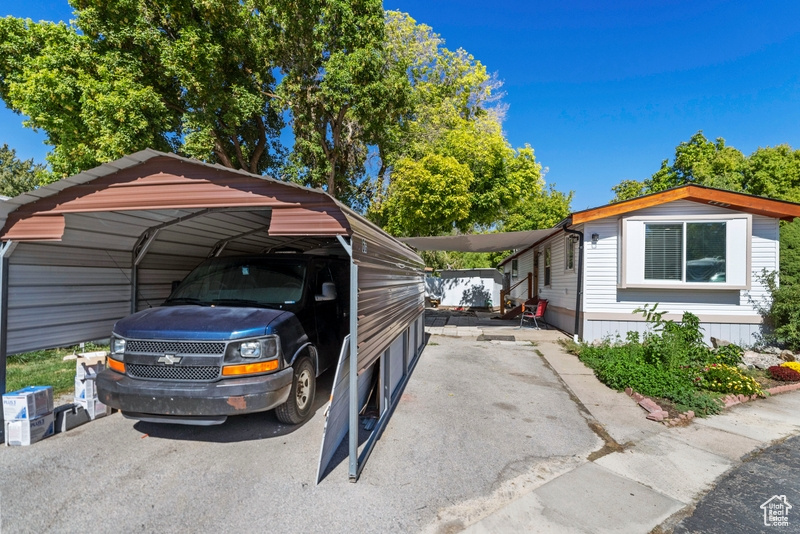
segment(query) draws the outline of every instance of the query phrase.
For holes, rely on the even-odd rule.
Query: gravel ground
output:
[[[333,376],[326,375],[319,386],[316,415],[300,428],[282,426],[271,413],[235,417],[216,427],[191,427],[134,422],[115,414],[28,447],[0,447],[0,532],[182,532],[203,529],[225,532],[454,532],[580,463],[601,444],[556,377],[529,343],[479,342],[472,339],[435,337],[424,351],[392,419],[355,485],[348,482],[346,460],[337,465],[319,485],[314,484],[326,401]]]

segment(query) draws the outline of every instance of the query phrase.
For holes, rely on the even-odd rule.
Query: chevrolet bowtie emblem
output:
[[[166,365],[171,365],[179,363],[183,358],[174,355],[166,354],[158,359],[157,362],[162,363]]]

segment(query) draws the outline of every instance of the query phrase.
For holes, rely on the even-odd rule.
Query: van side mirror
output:
[[[316,295],[314,299],[318,302],[323,301],[329,301],[336,300],[337,296],[337,293],[335,285],[333,282],[324,282],[322,285],[322,294]]]

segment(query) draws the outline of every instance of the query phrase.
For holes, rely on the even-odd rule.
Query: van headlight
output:
[[[124,354],[126,347],[126,340],[116,337],[111,337],[111,350],[112,354],[121,356]],[[121,359],[120,357],[116,359]]]
[[[262,353],[261,348],[261,342],[257,341],[248,341],[246,342],[242,342],[239,347],[239,351],[242,358],[260,358]]]
[[[277,336],[268,336],[263,338],[243,341],[238,344],[236,352],[239,357],[245,359],[269,359],[278,356],[278,340]]]

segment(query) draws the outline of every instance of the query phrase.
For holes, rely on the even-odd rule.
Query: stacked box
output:
[[[9,420],[5,421],[5,443],[9,446],[28,446],[49,436],[54,434],[54,416],[52,412],[31,419],[19,420]]]
[[[27,446],[53,434],[54,430],[53,403],[53,391],[51,386],[31,386],[3,395],[3,411],[5,422],[4,434],[6,445],[18,445]]]
[[[5,421],[14,420],[30,420],[53,411],[53,391],[52,386],[30,386],[19,390],[3,394],[3,413]]]
[[[76,362],[75,395],[75,402],[83,408],[91,420],[104,416],[110,413],[110,408],[98,400],[95,382],[98,373],[102,371],[105,367],[107,353],[103,351],[99,352],[87,353],[78,354]]]

